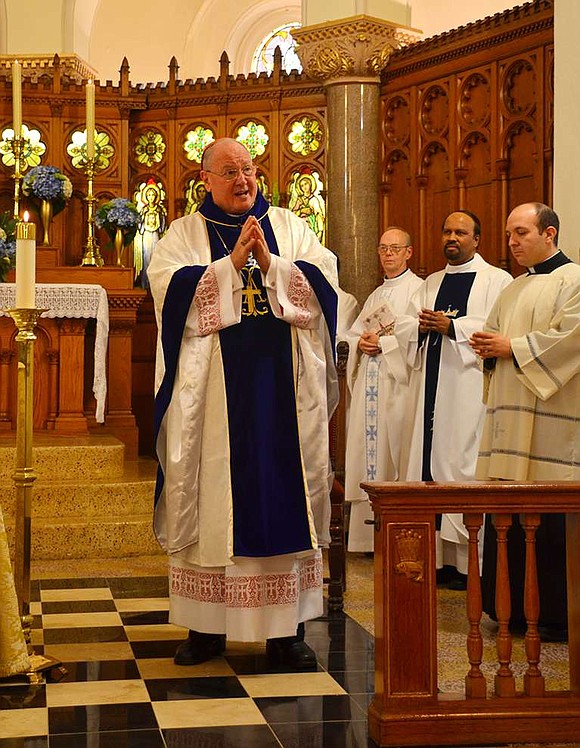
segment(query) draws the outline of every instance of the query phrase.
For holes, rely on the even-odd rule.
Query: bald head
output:
[[[220,138],[206,147],[202,157],[201,177],[207,191],[211,193],[214,203],[226,213],[234,215],[242,215],[252,208],[256,199],[258,189],[257,185],[256,172],[251,156],[246,147],[232,138]]]

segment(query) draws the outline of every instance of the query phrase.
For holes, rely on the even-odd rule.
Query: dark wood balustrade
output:
[[[523,742],[552,742],[577,741],[580,731],[580,482],[550,483],[475,482],[471,483],[364,483],[374,509],[376,533],[374,567],[375,613],[375,696],[369,708],[369,734],[380,746],[431,745],[474,745]],[[463,512],[469,535],[468,577],[466,615],[470,627],[465,644],[469,663],[463,694],[443,694],[438,691],[435,555],[435,514]],[[565,513],[566,519],[570,691],[547,691],[540,665],[541,644],[537,629],[539,605],[535,552],[535,535],[542,513]],[[497,663],[493,689],[489,689],[482,670],[483,642],[480,628],[482,605],[477,539],[485,514],[493,514],[498,537],[496,607],[499,628],[496,637]],[[512,640],[508,625],[510,614],[510,592],[505,538],[514,514],[520,514],[526,537],[525,613],[528,626],[524,644],[527,666],[520,689],[511,668]]]

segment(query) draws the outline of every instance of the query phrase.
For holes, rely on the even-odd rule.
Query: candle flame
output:
[[[24,222],[28,222],[29,220],[29,213],[27,209],[24,213],[23,218]]]

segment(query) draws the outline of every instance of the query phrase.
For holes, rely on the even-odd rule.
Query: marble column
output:
[[[342,287],[355,295],[361,304],[378,283],[378,262],[376,250],[381,229],[379,225],[380,89],[380,74],[394,49],[409,41],[409,36],[394,24],[364,15],[301,28],[292,33],[298,43],[298,54],[306,74],[324,83],[327,99],[327,246],[339,255],[341,268],[340,277]]]

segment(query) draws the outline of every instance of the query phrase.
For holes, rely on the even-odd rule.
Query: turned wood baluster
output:
[[[470,628],[467,638],[467,651],[470,669],[465,678],[465,692],[467,698],[486,698],[486,681],[480,668],[483,654],[483,641],[480,629],[480,624],[482,613],[482,600],[479,565],[478,540],[479,531],[483,522],[483,513],[476,514],[463,514],[463,520],[469,535],[468,546],[468,572],[466,610]]]
[[[510,514],[498,514],[494,516],[493,522],[497,533],[497,557],[495,601],[496,613],[499,628],[496,639],[496,647],[499,666],[495,678],[495,692],[498,697],[509,697],[515,695],[515,681],[511,667],[512,639],[509,630],[509,624],[511,612],[511,603],[507,548],[507,533],[512,523],[512,518]]]
[[[527,625],[527,629],[525,637],[525,648],[528,667],[524,676],[524,692],[529,696],[543,696],[545,692],[545,682],[539,667],[541,645],[537,627],[540,609],[537,569],[535,537],[537,529],[541,522],[541,516],[537,514],[524,514],[519,518],[525,533],[525,545],[526,551],[525,564],[524,609]]]

